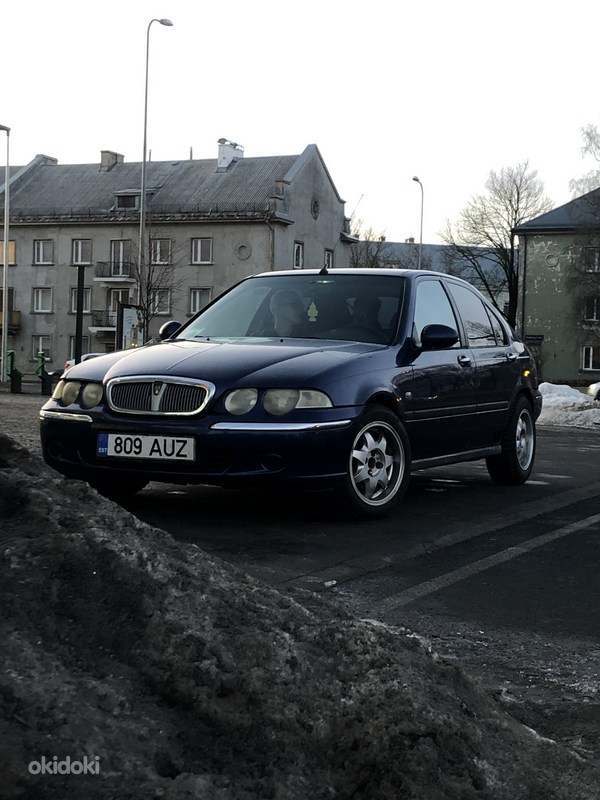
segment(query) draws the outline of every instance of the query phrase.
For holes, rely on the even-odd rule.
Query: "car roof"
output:
[[[401,277],[413,281],[422,276],[434,276],[455,281],[473,288],[472,284],[459,277],[438,271],[428,270],[384,268],[333,268],[328,270],[318,269],[304,269],[280,270],[258,273],[249,277],[254,278],[280,276],[298,276],[299,274],[316,275],[361,275],[394,276]]]

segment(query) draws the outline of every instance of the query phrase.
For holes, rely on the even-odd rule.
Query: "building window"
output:
[[[124,195],[116,195],[116,208],[119,210],[136,210],[138,206],[138,195],[134,194],[128,194]]]
[[[304,269],[304,244],[301,242],[294,242],[293,261],[293,265],[294,269]]]
[[[49,239],[44,239],[42,240],[34,240],[34,257],[33,261],[34,265],[48,265],[53,264],[54,259],[53,252],[53,241]]]
[[[89,336],[82,336],[81,341],[81,353],[84,354],[90,352],[90,340]],[[71,336],[70,339],[69,350],[70,358],[75,358],[76,336]]]
[[[129,303],[129,289],[110,289],[108,297],[108,310],[111,312],[117,312],[119,307],[119,303],[125,304]]]
[[[584,320],[589,321],[596,321],[600,320],[600,297],[587,297],[585,299]]]
[[[130,276],[130,263],[131,241],[120,239],[118,240],[111,240],[110,245],[110,264],[111,276]]]
[[[170,263],[170,239],[152,239],[150,243],[151,257],[151,264],[156,265],[165,265]]]
[[[582,349],[582,364],[583,370],[589,370],[600,371],[600,346],[584,346]]]
[[[170,313],[170,297],[171,293],[170,289],[157,289],[152,292],[150,300],[151,313],[158,315]]]
[[[212,238],[208,237],[201,238],[193,238],[191,241],[192,245],[191,262],[194,264],[208,264],[212,263]]]
[[[83,313],[91,313],[91,289],[86,287],[83,291]],[[77,313],[77,288],[73,286],[70,290],[70,313]]]
[[[52,313],[52,288],[42,287],[33,288],[33,313]]]
[[[50,335],[39,335],[32,338],[32,360],[37,360],[38,353],[43,352],[45,356],[46,361],[52,361],[52,340]]]
[[[8,257],[9,265],[16,265],[16,242],[9,239]],[[4,240],[0,240],[0,265],[4,265]]]
[[[325,249],[324,254],[324,266],[327,270],[333,268],[333,258],[334,254],[332,249]]]
[[[589,272],[596,272],[600,271],[600,248],[596,247],[586,247],[584,255],[585,270]]]
[[[190,291],[190,302],[189,307],[190,313],[195,314],[207,305],[211,299],[211,288],[192,288]]]
[[[72,241],[72,265],[91,264],[91,246],[92,244],[91,239],[76,239]]]

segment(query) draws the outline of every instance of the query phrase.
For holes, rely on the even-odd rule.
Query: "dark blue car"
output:
[[[140,490],[150,481],[223,485],[290,486],[337,490],[343,508],[367,518],[383,516],[403,497],[411,471],[485,457],[492,480],[504,484],[524,484],[532,470],[535,452],[535,422],[542,408],[534,362],[528,349],[491,305],[469,284],[457,278],[428,271],[350,270],[271,272],[247,278],[231,288],[184,325],[168,323],[169,336],[159,344],[102,356],[67,369],[41,413],[41,437],[45,461],[64,475],[85,480],[105,495],[119,498]]]

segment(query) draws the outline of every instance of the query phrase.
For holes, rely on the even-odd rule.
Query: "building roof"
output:
[[[300,155],[235,158],[226,168],[218,165],[218,159],[159,161],[146,163],[147,210],[153,213],[178,215],[255,214],[265,216],[271,209],[270,199],[283,195],[283,185],[290,183],[302,166],[316,155],[323,164],[317,145],[308,145]],[[116,209],[116,197],[129,194],[140,195],[141,162],[125,163],[121,155],[110,153],[116,157],[110,165],[92,164],[60,165],[53,158],[38,156],[26,167],[10,167],[10,214],[13,221],[29,219],[74,217],[105,218],[123,212]],[[3,205],[4,183],[4,169],[0,169],[0,206]]]
[[[592,229],[600,227],[600,189],[596,189],[588,193],[518,226],[513,230],[517,234],[531,234],[535,233],[564,232],[585,229]]]

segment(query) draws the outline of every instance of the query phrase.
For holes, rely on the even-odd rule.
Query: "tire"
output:
[[[493,481],[500,485],[521,485],[527,481],[532,471],[535,459],[536,437],[536,431],[531,404],[524,396],[520,396],[516,401],[511,412],[507,426],[501,442],[502,451],[499,455],[488,457],[486,463],[488,471]]]
[[[380,518],[388,514],[401,499],[406,491],[410,475],[410,447],[407,435],[401,422],[392,412],[381,406],[372,406],[362,415],[349,452],[348,461],[348,472],[342,494],[346,505],[353,516],[368,519]]]
[[[93,488],[100,494],[107,498],[116,502],[121,502],[126,500],[140,491],[147,485],[149,481],[141,478],[121,478],[120,481],[109,479],[98,478],[88,481],[89,485]]]

